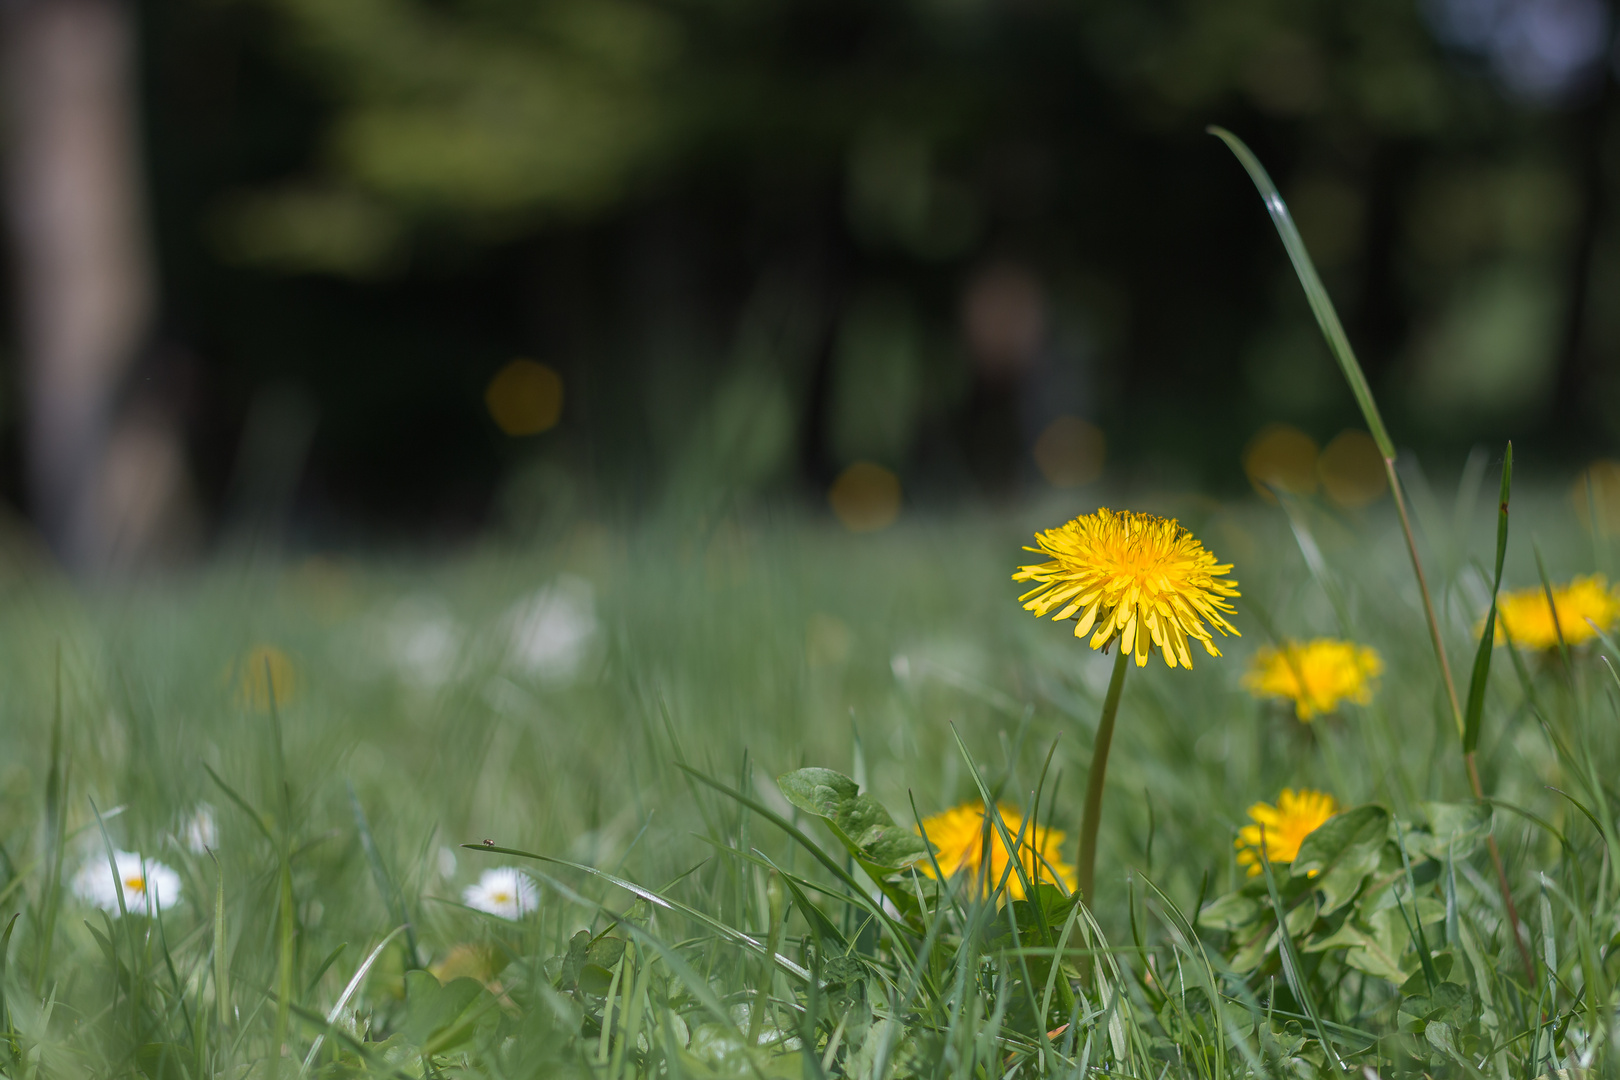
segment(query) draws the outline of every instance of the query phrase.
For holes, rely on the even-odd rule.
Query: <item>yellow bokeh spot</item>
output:
[[[1308,495],[1316,489],[1318,448],[1316,441],[1297,428],[1287,424],[1270,424],[1260,430],[1250,441],[1244,451],[1243,464],[1246,475],[1259,493],[1269,498],[1277,491],[1292,495]]]
[[[891,470],[869,462],[858,462],[845,469],[835,480],[828,494],[829,502],[834,513],[847,528],[855,532],[877,531],[892,525],[900,514],[902,490],[899,478]]]
[[[227,672],[229,682],[234,686],[236,699],[243,707],[262,712],[268,712],[273,701],[277,707],[284,706],[295,698],[299,690],[300,682],[296,667],[288,655],[274,646],[260,644],[248,650],[234,661]]]
[[[510,436],[524,436],[542,433],[555,426],[560,419],[564,398],[563,383],[559,374],[549,366],[529,359],[516,359],[502,367],[489,382],[485,394],[486,405],[492,418],[501,431]]]
[[[1363,430],[1348,429],[1339,433],[1322,452],[1317,461],[1317,473],[1324,491],[1334,503],[1347,509],[1362,508],[1383,497],[1389,488],[1382,455],[1372,437]]]
[[[1583,526],[1590,531],[1594,528],[1594,510],[1597,533],[1604,536],[1620,535],[1620,462],[1605,459],[1594,462],[1578,476],[1571,490],[1571,496],[1577,515]]]
[[[1053,486],[1059,488],[1077,487],[1095,481],[1101,474],[1105,450],[1105,439],[1102,431],[1093,424],[1073,416],[1061,416],[1053,421],[1042,431],[1033,448],[1033,456],[1044,478]]]

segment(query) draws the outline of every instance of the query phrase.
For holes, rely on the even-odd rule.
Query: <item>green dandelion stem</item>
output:
[[[1094,905],[1094,885],[1097,838],[1100,821],[1102,797],[1109,754],[1120,697],[1131,651],[1116,641],[1118,647],[1095,738],[1081,827],[1078,867],[1078,880],[1081,897],[1089,905]]]

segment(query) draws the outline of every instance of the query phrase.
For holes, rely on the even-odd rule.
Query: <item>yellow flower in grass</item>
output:
[[[1104,650],[1117,635],[1122,649],[1134,653],[1137,666],[1144,666],[1152,649],[1159,648],[1168,666],[1192,667],[1188,638],[1197,639],[1211,656],[1221,655],[1204,620],[1224,634],[1239,634],[1224,616],[1236,611],[1226,598],[1239,596],[1235,581],[1222,580],[1232,565],[1219,563],[1178,521],[1130,511],[1116,512],[1103,508],[1036,535],[1037,547],[1025,549],[1052,556],[1049,562],[1021,567],[1012,579],[1037,583],[1020,598],[1025,608],[1041,618],[1056,610],[1053,620],[1077,619],[1075,637],[1091,634],[1090,648]]]
[[[1292,863],[1304,839],[1337,813],[1338,808],[1332,796],[1325,793],[1306,789],[1297,792],[1285,788],[1280,794],[1277,804],[1255,803],[1248,812],[1253,823],[1242,828],[1236,841],[1239,864],[1246,866],[1251,877],[1262,874],[1260,851],[1263,845],[1266,859],[1273,863]]]
[[[278,707],[285,706],[297,696],[301,686],[299,672],[292,659],[280,649],[267,644],[259,644],[248,650],[233,661],[226,674],[227,680],[234,685],[236,699],[240,705],[258,712],[268,712],[273,702]]]
[[[947,880],[962,875],[987,892],[997,886],[1006,873],[1006,891],[1012,898],[1021,899],[1026,895],[1017,869],[1009,871],[1009,849],[991,820],[988,840],[989,868],[984,871],[986,813],[982,802],[969,802],[923,820],[921,831],[934,850],[933,860],[925,858],[914,865],[927,876],[934,877],[934,862]],[[1003,825],[1020,850],[1019,863],[1031,881],[1061,882],[1072,893],[1077,885],[1075,869],[1061,858],[1065,832],[1043,826],[1031,826],[1019,840],[1024,818],[1016,807],[999,803],[998,808]]]
[[[1517,646],[1534,650],[1556,648],[1561,630],[1565,644],[1576,645],[1596,637],[1592,624],[1607,633],[1620,615],[1620,599],[1602,574],[1574,578],[1567,584],[1551,589],[1557,617],[1556,627],[1545,589],[1539,586],[1501,594],[1498,600],[1498,621],[1495,633],[1495,645],[1505,644],[1504,628]],[[1482,620],[1476,632],[1483,630]]]
[[[1255,697],[1280,697],[1293,701],[1299,719],[1305,723],[1318,713],[1332,712],[1343,700],[1365,705],[1370,702],[1374,682],[1383,670],[1382,660],[1372,648],[1341,640],[1320,638],[1307,643],[1289,641],[1283,649],[1264,647],[1259,650],[1243,680],[1244,685]]]

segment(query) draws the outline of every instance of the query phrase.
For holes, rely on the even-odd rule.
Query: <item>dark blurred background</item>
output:
[[[4,0],[8,242],[0,494],[70,566],[95,567],[194,557],[269,522],[295,543],[454,542],[493,529],[533,537],[580,519],[616,521],[797,501],[857,528],[882,527],[898,508],[998,504],[1096,480],[1233,492],[1273,457],[1347,506],[1372,497],[1357,417],[1248,178],[1205,126],[1218,122],[1250,141],[1289,199],[1398,439],[1435,460],[1513,436],[1529,461],[1570,469],[1611,451],[1620,428],[1620,132],[1616,130],[1614,8],[1605,0],[144,0]]]

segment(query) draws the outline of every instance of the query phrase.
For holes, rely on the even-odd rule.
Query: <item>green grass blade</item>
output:
[[[1329,1039],[1318,1007],[1307,983],[1286,922],[1287,913],[1280,898],[1270,860],[1266,856],[1263,832],[1260,853],[1261,863],[1272,909],[1277,921],[1279,948],[1285,978],[1295,998],[1305,1010],[1317,1035],[1320,1044],[1341,1072],[1345,1070],[1345,1065]]]
[[[860,906],[886,923],[891,933],[899,933],[905,929],[867,896],[864,889],[848,870],[833,859],[811,838],[791,822],[760,802],[711,778],[690,766],[677,764],[679,768],[693,779],[708,786],[740,803],[780,828],[804,848],[849,889]]]
[[[60,898],[62,870],[66,846],[65,810],[69,781],[69,768],[63,749],[63,706],[61,645],[58,641],[55,652],[54,706],[51,733],[49,769],[46,780],[45,801],[46,836],[48,845],[46,875],[40,902],[40,943],[38,947],[32,989],[36,995],[41,991],[53,948]]]
[[[1571,665],[1570,656],[1565,634],[1562,628],[1554,597],[1554,592],[1538,542],[1532,541],[1539,578],[1549,610],[1566,676],[1572,680],[1574,674]]]
[[[6,964],[11,938],[20,913],[14,913],[0,936],[0,1031],[3,1035],[7,1051],[14,1065],[16,1064],[16,1044],[10,1033],[12,1029],[5,995],[6,991]]]
[[[1513,457],[1512,444],[1509,440],[1505,451],[1500,485],[1496,553],[1490,605],[1476,653],[1465,711],[1464,754],[1474,753],[1478,744],[1485,692],[1493,654],[1496,623],[1498,617],[1497,602],[1507,544]]]
[[[601,879],[647,902],[656,908],[679,914],[713,931],[729,941],[773,961],[777,968],[802,981],[809,978],[809,971],[786,956],[770,952],[766,943],[685,904],[670,898],[654,890],[587,865],[527,851],[497,846],[466,845],[466,849],[510,855],[563,866]]]
[[[1381,417],[1371,391],[1330,298],[1321,281],[1287,206],[1265,168],[1242,140],[1224,128],[1212,126],[1205,130],[1222,140],[1240,161],[1260,194],[1285,248],[1320,328],[1355,397],[1370,431],[1382,454],[1389,460],[1396,456],[1395,448]]]
[[[344,1009],[363,983],[367,974],[389,944],[405,930],[403,924],[390,932],[367,956],[358,967],[335,1004],[327,1015],[327,1024],[329,1029],[338,1022]],[[307,1072],[315,1060],[324,1041],[326,1031],[313,1040],[311,1047],[302,1063],[300,1073]],[[322,970],[337,958],[335,952]]]
[[[352,813],[363,850],[378,892],[394,923],[405,928],[405,949],[407,970],[423,968],[414,932],[413,922],[408,915],[403,895],[387,869],[353,784],[346,784]]]

